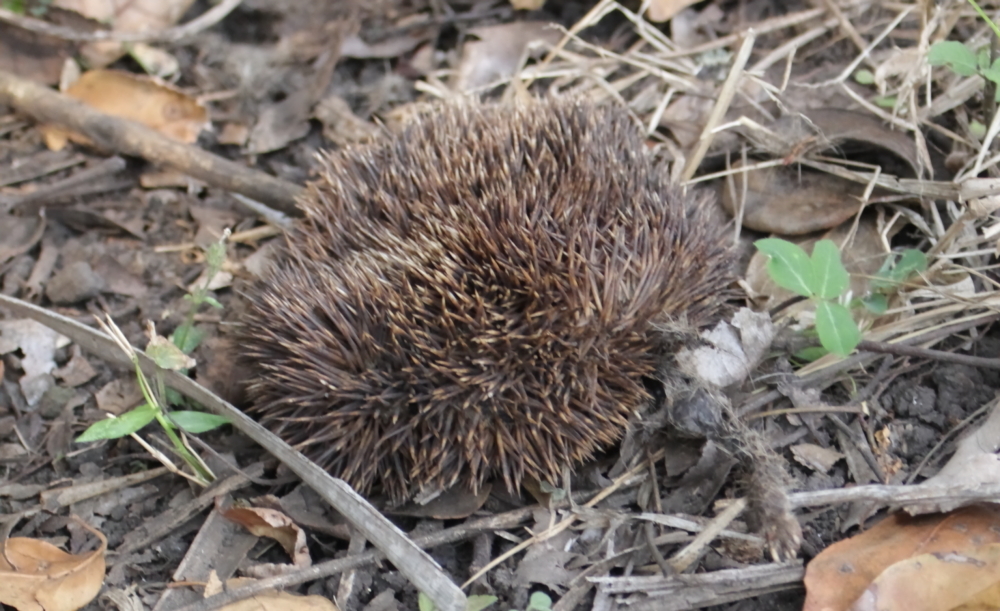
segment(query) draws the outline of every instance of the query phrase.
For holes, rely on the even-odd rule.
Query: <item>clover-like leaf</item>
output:
[[[801,247],[786,240],[773,238],[757,240],[754,244],[760,251],[769,257],[767,266],[768,272],[772,280],[781,287],[803,296],[808,297],[813,296],[810,279],[813,270],[810,258]]]
[[[829,301],[819,301],[816,307],[816,329],[823,347],[835,354],[842,356],[846,356],[851,353],[861,340],[860,331],[847,308],[840,304]]]
[[[811,258],[812,273],[809,277],[809,287],[816,296],[823,299],[834,299],[840,296],[847,289],[849,282],[849,276],[841,261],[841,254],[835,243],[828,239],[824,239],[817,242],[814,246]]]

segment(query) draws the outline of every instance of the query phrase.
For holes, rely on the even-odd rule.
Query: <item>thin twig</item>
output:
[[[975,367],[994,369],[1000,369],[1000,359],[980,357],[912,346],[862,340],[858,345],[858,349],[863,351],[911,357],[950,362]]]

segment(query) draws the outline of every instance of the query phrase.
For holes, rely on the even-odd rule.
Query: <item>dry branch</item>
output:
[[[173,140],[141,124],[108,115],[48,88],[4,71],[0,71],[0,102],[43,123],[56,124],[86,136],[101,148],[118,153],[140,157],[154,163],[172,168],[214,186],[236,192],[269,205],[288,214],[298,214],[295,201],[302,191],[301,187],[202,150]]]

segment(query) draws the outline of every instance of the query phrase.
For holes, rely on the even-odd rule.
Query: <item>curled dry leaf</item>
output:
[[[769,348],[774,336],[774,327],[768,313],[756,313],[748,308],[742,308],[733,316],[732,324],[723,320],[715,328],[704,331],[701,335],[706,344],[693,349],[683,349],[677,359],[685,373],[719,387],[724,387],[741,382],[754,370]]]
[[[274,509],[247,507],[234,507],[224,508],[217,508],[223,516],[232,521],[245,527],[248,531],[257,536],[272,538],[282,546],[292,559],[295,566],[302,568],[310,566],[312,562],[306,541],[305,532],[286,515],[282,512]]]
[[[195,142],[200,132],[209,123],[206,109],[194,99],[173,88],[149,78],[139,77],[126,72],[109,70],[93,70],[84,74],[65,91],[66,95],[79,100],[107,114],[141,123],[167,136],[188,144]],[[48,147],[53,150],[61,150],[68,140],[89,145],[87,138],[52,126],[43,126],[42,130]]]
[[[975,572],[975,580],[981,582],[1000,583],[1000,572],[994,559],[996,546],[1000,545],[1000,508],[993,504],[980,504],[948,514],[936,514],[913,518],[901,513],[893,514],[867,531],[834,544],[822,552],[807,566],[805,580],[807,595],[803,611],[842,611],[848,609],[954,609],[978,592],[965,587],[970,574],[958,571],[942,583],[929,577],[918,579],[906,578],[910,594],[916,593],[922,601],[935,600],[934,605],[899,606],[912,599],[877,597],[878,607],[866,606],[872,596],[865,591],[875,584],[891,583],[900,576],[913,576],[914,563],[932,558],[945,562],[939,566],[943,569],[948,562],[959,564],[980,556],[988,562],[978,562],[979,567],[957,567]],[[885,592],[890,596],[889,592],[900,592],[895,586]],[[857,601],[861,606],[852,607]]]
[[[14,537],[3,542],[3,552],[0,556],[0,602],[14,607],[20,611],[74,611],[88,604],[100,591],[104,578],[107,540],[102,533],[83,523],[81,524],[101,541],[99,549],[88,553],[77,555],[69,554],[46,542],[30,538]]]

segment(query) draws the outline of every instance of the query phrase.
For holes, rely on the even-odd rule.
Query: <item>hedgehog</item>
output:
[[[394,505],[461,485],[476,492],[489,480],[515,492],[526,478],[557,485],[566,472],[619,442],[632,420],[654,401],[650,382],[669,375],[671,357],[693,334],[720,318],[734,270],[733,254],[706,199],[681,194],[668,180],[668,167],[647,151],[645,140],[625,109],[600,106],[578,99],[549,99],[515,104],[451,103],[415,120],[399,133],[370,143],[322,154],[320,176],[297,203],[303,214],[281,241],[270,272],[251,292],[239,339],[243,361],[253,373],[247,388],[251,414],[318,464],[366,495],[377,487]]]

